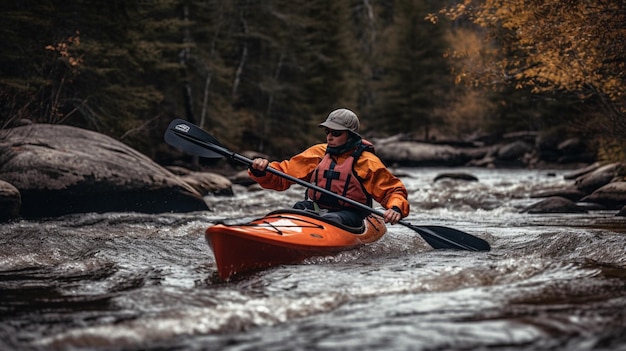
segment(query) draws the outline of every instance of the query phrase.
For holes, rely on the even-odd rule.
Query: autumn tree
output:
[[[470,53],[457,51],[451,57],[464,59],[466,63],[456,74],[458,80],[474,85],[479,84],[494,87],[513,87],[517,89],[527,89],[533,94],[539,94],[553,98],[575,99],[583,105],[601,107],[602,128],[599,133],[612,136],[614,140],[624,140],[626,135],[626,57],[626,3],[621,0],[563,0],[559,1],[537,0],[465,0],[440,12],[453,20],[467,18],[483,30],[485,42],[480,55],[469,61]],[[585,128],[596,126],[599,114],[588,110],[583,111],[588,115]],[[437,17],[433,14],[429,19],[436,21]]]

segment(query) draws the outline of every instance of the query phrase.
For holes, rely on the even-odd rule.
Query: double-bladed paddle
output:
[[[229,150],[223,146],[212,136],[197,126],[181,119],[176,119],[169,124],[164,137],[167,143],[190,154],[207,158],[215,158],[226,157],[246,165],[251,166],[254,161]],[[431,246],[436,249],[450,249],[476,251],[490,251],[490,244],[482,239],[456,229],[442,226],[416,226],[402,220],[397,222],[415,231]],[[266,171],[303,186],[339,199],[351,205],[382,217],[384,213],[368,206],[337,194],[300,179],[296,178],[268,166]]]

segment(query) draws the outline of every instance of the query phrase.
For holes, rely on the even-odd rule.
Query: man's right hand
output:
[[[252,161],[251,168],[262,172],[266,170],[267,166],[269,165],[269,161],[267,159],[261,158],[256,158]]]

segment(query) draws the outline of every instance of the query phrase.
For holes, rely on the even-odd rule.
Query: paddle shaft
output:
[[[368,206],[330,191],[298,178],[289,175],[271,167],[267,167],[266,171],[308,188],[318,191],[327,195],[335,197],[351,205],[372,213],[384,217],[384,213]],[[206,143],[190,137],[186,134],[175,131],[174,132],[179,136],[197,144],[200,144],[210,149],[215,152],[220,154],[227,158],[250,166],[253,164],[253,160],[212,143]]]
[[[353,206],[377,215],[383,217],[384,217],[384,212],[372,208],[364,204],[345,197],[328,190],[282,172],[271,167],[267,167],[266,171],[308,188],[318,191],[327,195],[335,197]],[[225,157],[250,166],[252,165],[253,160],[212,143],[206,143],[190,137],[186,134],[175,131],[172,131],[179,136],[197,144],[200,144]],[[414,227],[409,223],[402,221],[397,222],[410,228]]]

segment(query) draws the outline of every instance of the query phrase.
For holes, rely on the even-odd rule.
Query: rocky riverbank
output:
[[[232,176],[211,171],[194,172],[182,167],[163,167],[139,152],[107,136],[91,131],[63,125],[31,124],[0,131],[0,220],[5,221],[20,218],[45,218],[74,213],[131,211],[148,213],[200,211],[209,209],[202,197],[209,193],[225,196],[232,195],[232,183],[251,184],[244,171]],[[565,165],[588,165],[589,156],[577,141],[568,140],[551,146],[535,138],[533,143],[529,142],[533,134],[522,133],[498,143],[488,145],[479,142],[454,144],[428,143],[393,138],[374,140],[378,154],[387,164],[406,167],[441,166],[520,167],[540,167],[549,162]],[[556,189],[532,196],[542,199],[524,211],[530,213],[561,212],[579,212],[594,209],[615,209],[619,215],[626,216],[626,165],[622,163],[601,164],[593,163],[567,175],[572,181],[571,188]],[[442,174],[441,177],[455,177],[469,181],[476,180],[469,174]]]

